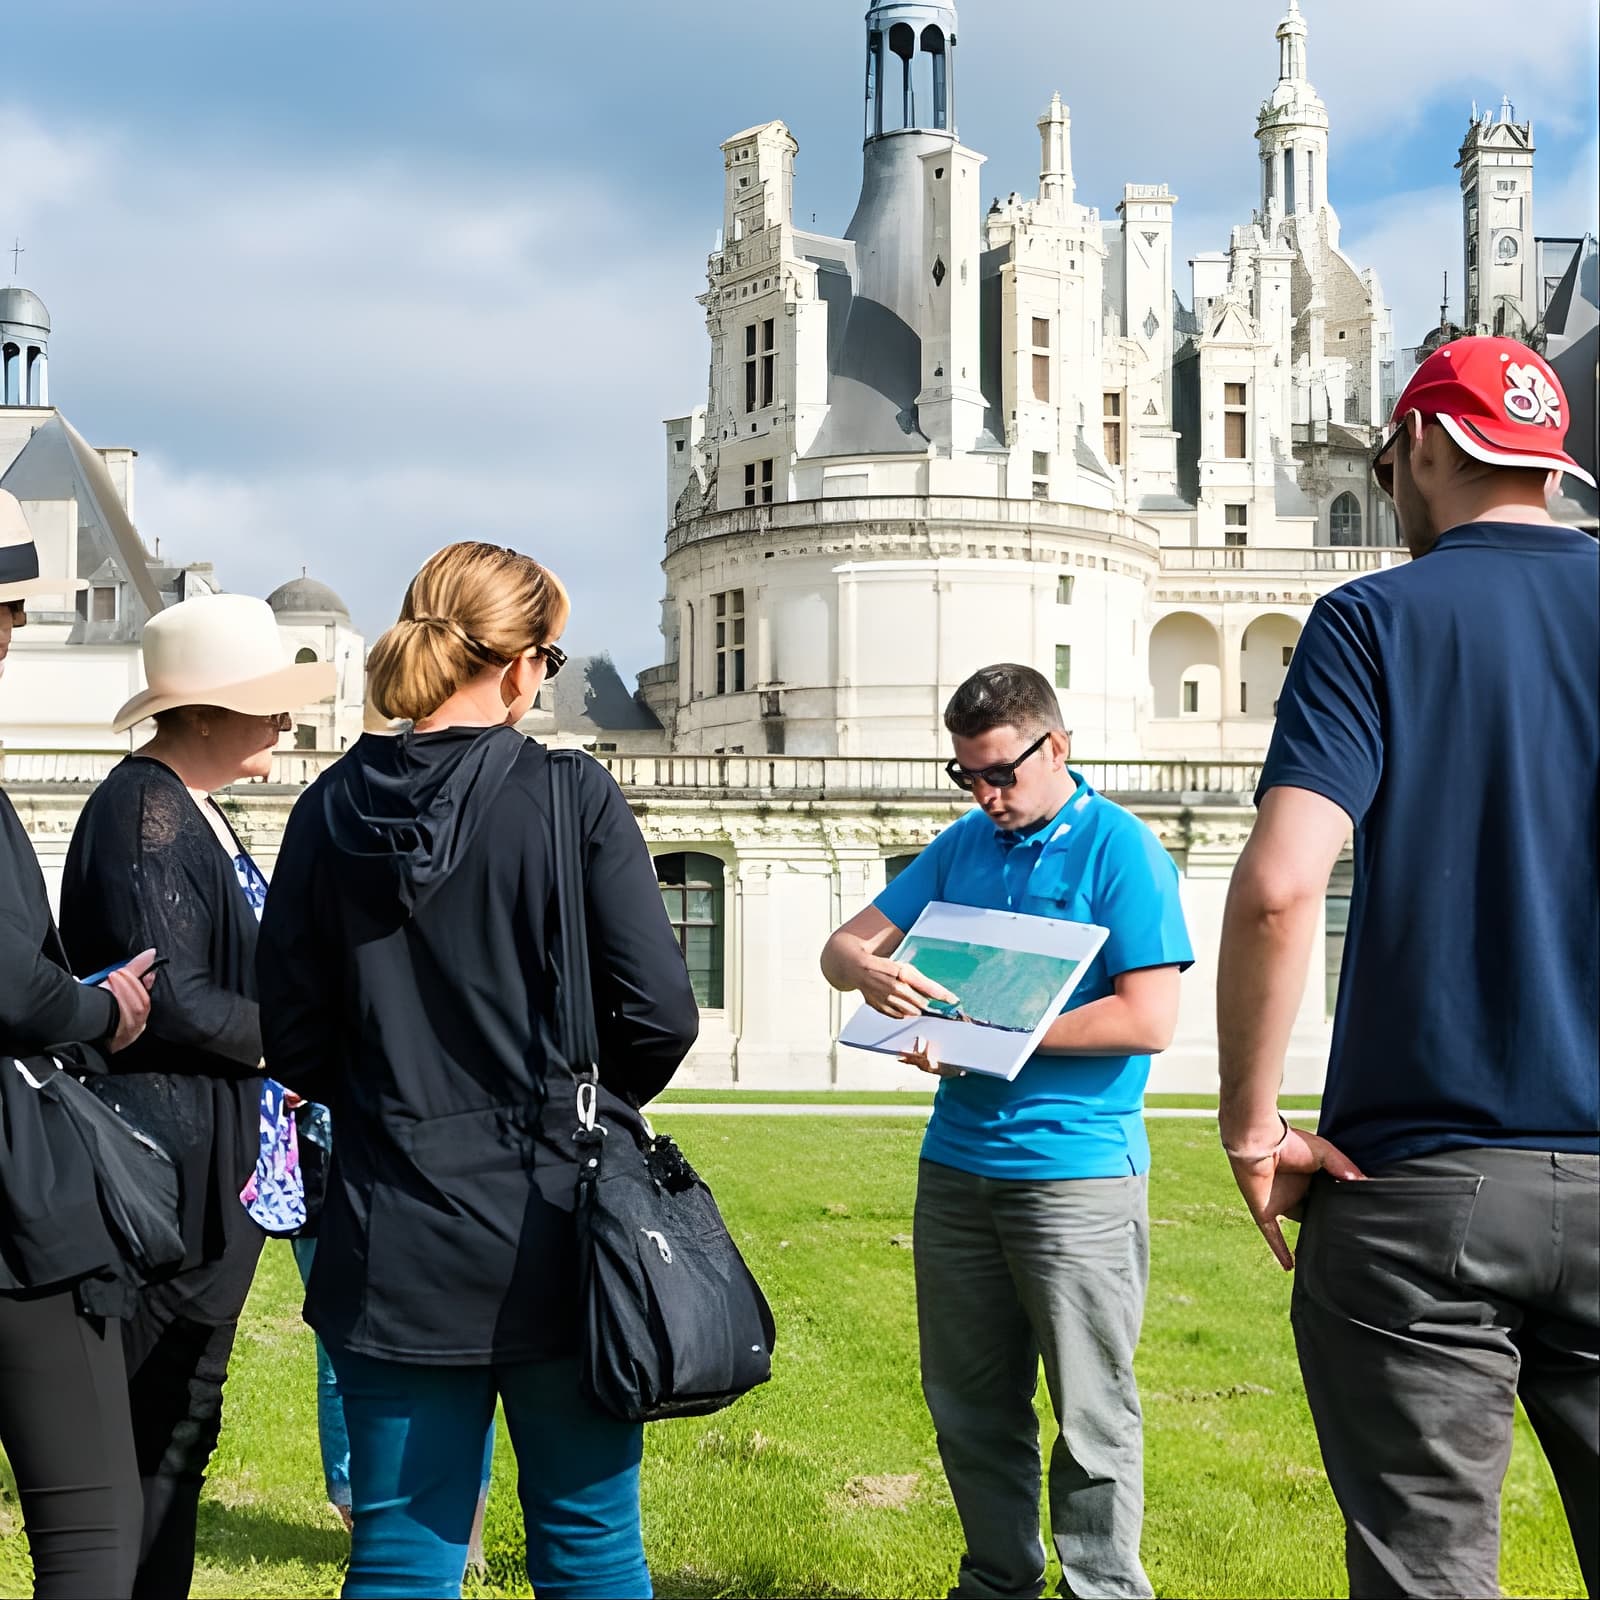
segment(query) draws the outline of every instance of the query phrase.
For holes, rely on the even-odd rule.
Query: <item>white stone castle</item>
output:
[[[585,745],[610,766],[640,823],[703,1010],[685,1081],[762,1087],[889,1086],[904,1078],[892,1062],[836,1046],[845,1004],[816,970],[822,940],[970,803],[944,777],[943,703],[973,668],[998,658],[1031,661],[1056,683],[1086,776],[1145,819],[1177,862],[1198,964],[1185,980],[1177,1041],[1155,1065],[1155,1089],[1214,1089],[1212,967],[1228,879],[1253,817],[1250,802],[1288,660],[1314,600],[1357,573],[1406,559],[1366,468],[1397,381],[1388,316],[1375,275],[1344,256],[1330,195],[1329,118],[1307,75],[1307,27],[1296,0],[1277,28],[1277,81],[1256,118],[1260,205],[1220,251],[1192,259],[1189,304],[1175,291],[1170,190],[1128,183],[1108,222],[1076,196],[1069,112],[1056,98],[1042,116],[1038,195],[985,201],[981,157],[957,139],[956,9],[928,0],[874,0],[867,15],[864,177],[856,213],[840,239],[796,228],[791,208],[796,140],[776,121],[726,140],[723,230],[703,294],[712,370],[705,404],[667,425],[666,656],[631,695],[605,657],[574,660],[524,725],[549,742]],[[30,608],[0,702],[0,772],[53,882],[84,796],[113,761],[108,718],[138,686],[138,633],[155,609],[215,584],[209,567],[163,567],[134,529],[134,451],[89,447],[48,399],[48,315],[32,293],[0,288],[0,482],[21,500],[48,572],[91,580],[75,611]],[[1533,237],[1533,131],[1507,108],[1472,122],[1460,153],[1468,327],[1547,335],[1552,358],[1594,371],[1594,242]],[[303,717],[266,784],[240,786],[226,804],[266,870],[302,785],[361,727],[361,642],[339,597],[303,575],[269,597],[291,646],[345,664],[338,701]],[[1289,1056],[1289,1090],[1319,1088],[1349,889],[1349,862],[1337,868]],[[1413,359],[1456,329],[1444,317]]]
[[[1295,0],[1278,27],[1278,81],[1258,114],[1260,205],[1223,251],[1193,259],[1191,305],[1174,293],[1173,196],[1165,184],[1127,183],[1110,221],[1077,197],[1068,111],[1057,96],[1042,117],[1038,195],[984,201],[983,158],[957,137],[957,11],[929,0],[875,0],[867,16],[864,169],[860,200],[842,239],[803,230],[793,220],[794,136],[776,121],[726,140],[723,231],[702,298],[712,355],[706,404],[667,425],[666,663],[642,682],[675,750],[748,754],[922,756],[943,749],[940,708],[970,670],[998,656],[1027,660],[1053,678],[1082,752],[1106,758],[1235,758],[1264,752],[1288,658],[1314,599],[1354,573],[1404,558],[1366,464],[1393,395],[1390,321],[1375,274],[1343,255],[1329,186],[1329,116],[1307,76],[1306,25]]]

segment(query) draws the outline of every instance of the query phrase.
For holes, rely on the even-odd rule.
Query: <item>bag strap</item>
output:
[[[587,1132],[595,1127],[599,1050],[587,937],[583,877],[583,855],[579,801],[580,765],[585,758],[579,751],[552,751],[548,753],[555,888],[558,918],[558,949],[554,967],[557,979],[557,1023],[561,1048],[578,1082],[577,1109],[580,1128]]]

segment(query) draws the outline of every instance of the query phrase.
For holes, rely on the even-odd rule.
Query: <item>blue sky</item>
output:
[[[534,551],[567,576],[577,603],[569,643],[611,650],[625,672],[656,660],[664,490],[660,420],[703,401],[706,352],[696,295],[720,216],[720,140],[747,125],[782,117],[799,140],[796,219],[837,233],[852,212],[860,173],[860,0],[702,0],[693,6],[634,0],[602,5],[359,0],[54,0],[8,18],[0,107],[0,234],[25,246],[17,278],[42,295],[53,315],[52,397],[93,441],[141,450],[136,520],[168,557],[215,560],[225,586],[262,593],[304,566],[342,592],[371,638],[392,618],[409,572],[441,542],[480,535]],[[1496,107],[1503,92],[1536,124],[1536,230],[1564,234],[1596,229],[1595,8],[1586,0],[1541,0],[1526,38],[1490,0],[1397,8],[1380,0],[1306,0],[1310,73],[1332,116],[1330,187],[1349,254],[1379,270],[1402,345],[1415,342],[1436,317],[1440,271],[1461,275],[1454,162],[1472,98]],[[1221,248],[1255,202],[1254,112],[1277,78],[1274,29],[1285,0],[1155,1],[1102,9],[1062,0],[964,0],[957,60],[958,122],[994,194],[1037,184],[1037,116],[1057,89],[1071,108],[1078,198],[1110,217],[1124,181],[1168,182],[1178,195],[1177,253]]]

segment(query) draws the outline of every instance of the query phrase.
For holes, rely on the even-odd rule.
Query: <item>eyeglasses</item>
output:
[[[1049,741],[1050,735],[1048,731],[1012,761],[975,770],[963,768],[953,759],[946,764],[945,771],[954,783],[963,790],[971,791],[979,780],[992,788],[1005,789],[1014,786],[1017,780],[1017,768]]]
[[[1393,498],[1394,466],[1393,459],[1385,460],[1397,446],[1403,434],[1407,432],[1410,416],[1417,415],[1424,426],[1434,418],[1420,412],[1407,412],[1399,421],[1397,425],[1373,454],[1370,460],[1371,473],[1380,490],[1389,498]]]
[[[555,644],[544,644],[535,647],[535,654],[543,658],[546,664],[546,681],[555,679],[568,661],[568,655]]]

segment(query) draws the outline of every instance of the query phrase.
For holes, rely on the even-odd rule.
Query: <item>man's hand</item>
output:
[[[117,1053],[131,1045],[144,1031],[150,1011],[149,991],[154,981],[154,974],[149,971],[156,954],[152,947],[140,953],[122,967],[109,974],[101,985],[111,993],[118,1006],[118,1023],[106,1046],[111,1053]]]
[[[1362,1180],[1365,1175],[1338,1149],[1322,1137],[1289,1126],[1283,1147],[1252,1159],[1228,1154],[1235,1181],[1255,1222],[1284,1271],[1293,1271],[1295,1259],[1282,1233],[1279,1218],[1300,1219],[1301,1208],[1313,1174],[1322,1169],[1341,1180]]]
[[[871,1008],[889,1017],[902,1020],[922,1015],[928,998],[954,1003],[958,997],[922,974],[913,965],[869,954],[863,954],[857,973],[857,985],[864,1000]]]
[[[913,1048],[897,1057],[902,1063],[914,1066],[920,1070],[942,1078],[965,1076],[965,1070],[941,1062],[931,1039],[919,1036],[913,1040]]]

